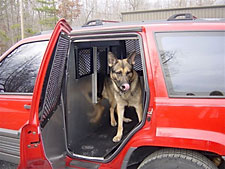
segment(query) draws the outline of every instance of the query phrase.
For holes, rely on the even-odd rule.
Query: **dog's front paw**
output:
[[[116,136],[113,138],[113,142],[119,142],[121,140],[121,136]]]
[[[132,119],[128,118],[125,118],[124,116],[123,121],[127,123],[132,122]]]
[[[118,123],[114,120],[111,120],[111,126],[115,127],[117,124]]]

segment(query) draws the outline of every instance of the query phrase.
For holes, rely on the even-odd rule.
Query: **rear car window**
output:
[[[7,92],[18,93],[32,93],[33,91],[34,86],[36,78],[42,59],[48,43],[48,41],[37,41],[39,42],[35,42],[24,44],[20,46],[14,50],[0,62],[0,94],[3,93]]]
[[[156,38],[159,52],[166,82],[168,92],[170,96],[194,96],[203,97],[214,96],[220,97],[225,95],[225,32],[168,32],[166,33],[156,33]]]

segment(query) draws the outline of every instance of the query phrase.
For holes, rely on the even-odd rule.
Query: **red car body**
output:
[[[148,111],[143,127],[132,136],[130,140],[126,143],[118,154],[112,160],[105,162],[101,162],[69,157],[68,155],[65,159],[65,166],[75,168],[80,166],[71,165],[71,161],[79,161],[87,163],[93,163],[98,164],[101,169],[115,168],[113,169],[121,168],[131,148],[148,147],[165,147],[185,149],[196,151],[209,152],[217,155],[221,157],[225,157],[225,98],[174,98],[169,96],[159,58],[154,32],[185,31],[225,31],[225,23],[217,22],[213,23],[203,22],[178,22],[176,23],[164,23],[133,25],[126,25],[95,28],[86,28],[83,33],[94,31],[98,32],[116,29],[121,29],[134,28],[138,26],[142,28],[142,32],[137,32],[142,39],[149,90],[150,88]],[[0,124],[0,128],[19,131],[21,129],[20,146],[20,161],[19,168],[53,168],[45,154],[45,150],[43,144],[38,115],[39,109],[39,102],[46,72],[48,68],[51,56],[58,38],[60,31],[70,35],[71,30],[70,26],[63,20],[58,22],[51,37],[47,48],[44,55],[36,81],[33,95],[26,96],[16,95],[0,95],[0,111],[1,115]],[[22,41],[4,54],[2,57],[3,59],[12,50],[19,45],[34,40],[32,39]],[[25,104],[31,106],[30,110],[23,109]],[[82,32],[82,30],[73,30],[72,33],[74,35],[78,32]],[[47,39],[50,37],[48,36],[40,36],[40,39]],[[35,41],[39,39],[35,37]]]
[[[13,130],[20,130],[23,125],[27,123],[30,115],[29,110],[24,109],[24,105],[31,105],[32,98],[32,94],[22,95],[10,94],[0,95],[1,118],[2,117],[0,120],[0,128],[8,129]],[[24,44],[28,43],[41,41],[45,40],[49,40],[50,36],[51,35],[41,35],[33,37],[32,37],[22,40],[17,43],[12,47],[5,52],[0,58],[0,62],[15,49]],[[12,119],[16,119],[16,121],[10,120]]]

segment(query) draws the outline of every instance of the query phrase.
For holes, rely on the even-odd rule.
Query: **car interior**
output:
[[[118,142],[113,142],[113,138],[116,134],[118,126],[112,127],[110,123],[109,102],[105,99],[99,99],[103,88],[104,78],[109,75],[109,70],[107,54],[110,51],[114,53],[118,59],[126,58],[131,52],[136,51],[135,63],[133,67],[139,76],[142,88],[143,98],[143,109],[145,114],[147,111],[147,102],[148,88],[144,66],[144,57],[142,51],[142,43],[140,36],[137,34],[112,34],[114,35],[100,36],[88,38],[78,37],[72,38],[72,41],[70,45],[69,53],[66,64],[66,69],[61,91],[60,102],[58,105],[50,115],[43,115],[42,111],[44,103],[40,103],[40,113],[39,117],[42,125],[42,133],[45,150],[48,157],[54,165],[54,160],[58,159],[66,154],[72,157],[95,160],[102,160],[107,159],[120,150],[123,146],[143,125],[145,120],[145,115],[139,124],[137,115],[133,107],[126,107],[124,116],[133,120],[128,123],[123,122],[123,134],[122,139]],[[101,114],[98,114],[98,109],[104,107],[104,109]],[[45,90],[42,93],[44,99]],[[115,117],[117,121],[117,116],[115,111]]]

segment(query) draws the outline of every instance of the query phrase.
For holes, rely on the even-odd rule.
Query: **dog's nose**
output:
[[[126,91],[130,89],[130,85],[128,83],[124,83],[124,85],[123,83],[121,87],[123,91]]]

